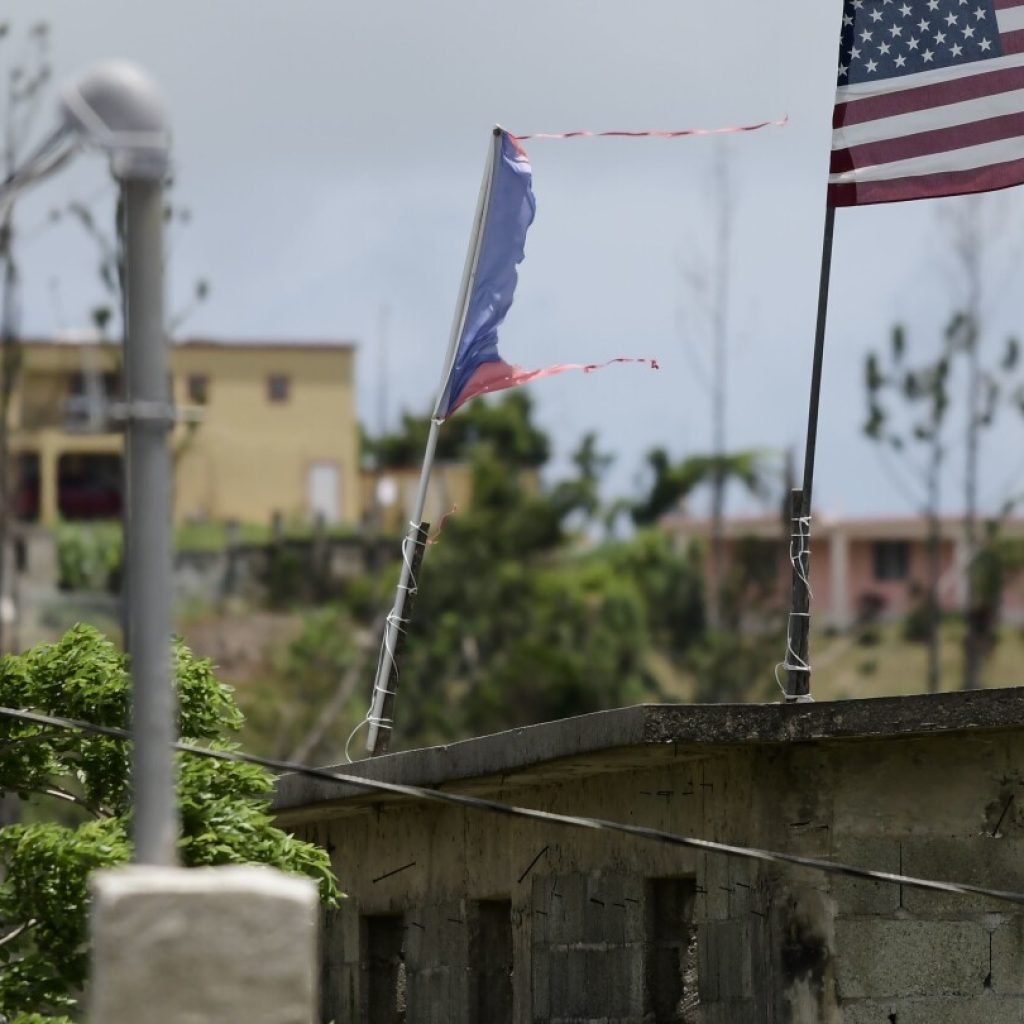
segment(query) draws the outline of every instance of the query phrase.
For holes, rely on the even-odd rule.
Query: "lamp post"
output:
[[[111,409],[112,417],[123,424],[125,435],[126,528],[125,533],[126,634],[132,681],[133,781],[135,860],[140,864],[171,865],[175,864],[178,830],[173,744],[176,737],[176,705],[171,679],[171,466],[168,437],[175,419],[169,383],[167,345],[163,315],[163,183],[168,170],[170,146],[167,118],[158,91],[145,73],[125,61],[102,62],[60,91],[60,123],[26,162],[0,185],[0,208],[68,161],[78,148],[95,148],[105,154],[121,187],[125,252],[125,399]]]
[[[171,678],[172,587],[171,556],[171,465],[168,436],[175,419],[169,380],[168,342],[164,327],[163,194],[169,163],[169,130],[162,100],[150,79],[137,67],[121,61],[100,64],[60,92],[64,126],[82,141],[106,153],[122,191],[125,273],[124,402],[113,411],[123,424],[125,437],[125,622],[132,680],[133,786],[135,860],[141,864],[174,865],[178,830],[173,742],[176,738],[176,703]]]

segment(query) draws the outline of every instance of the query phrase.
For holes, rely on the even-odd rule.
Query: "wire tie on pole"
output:
[[[169,403],[140,400],[129,402],[111,402],[108,408],[108,420],[115,424],[123,425],[135,422],[171,428],[182,418],[174,405]]]

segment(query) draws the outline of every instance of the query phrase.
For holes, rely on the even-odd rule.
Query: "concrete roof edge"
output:
[[[621,748],[663,744],[684,744],[694,748],[759,743],[771,744],[917,736],[989,729],[1024,727],[1024,687],[851,700],[805,704],[639,705],[530,726],[440,746],[397,753],[334,767],[338,772],[363,778],[428,787],[482,778],[523,773],[540,764]],[[279,781],[273,810],[285,812],[366,795],[366,791],[344,784],[289,774]]]

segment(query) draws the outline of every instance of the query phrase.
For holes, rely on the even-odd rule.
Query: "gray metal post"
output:
[[[126,258],[125,346],[126,394],[120,416],[126,427],[126,583],[131,595],[129,652],[132,681],[133,769],[136,861],[167,866],[175,863],[178,830],[172,744],[178,728],[171,674],[171,464],[167,438],[173,422],[163,315],[163,182],[169,169],[169,135],[162,100],[152,81],[137,67],[121,60],[101,63],[60,91],[61,122],[23,165],[0,183],[0,214],[20,191],[59,169],[81,146],[96,148],[109,157],[112,171],[124,189]]]
[[[173,741],[177,738],[177,713],[171,671],[172,596],[171,591],[171,462],[168,436],[174,421],[164,320],[163,185],[169,166],[169,135],[162,100],[152,81],[139,68],[119,60],[100,64],[60,94],[65,129],[109,156],[113,173],[123,188],[125,247],[125,392],[122,417],[125,427],[126,502],[125,583],[130,599],[126,616],[132,688],[133,790],[135,860],[141,864],[172,865],[176,862],[178,827]]]
[[[163,186],[161,180],[127,179],[124,184],[126,283],[125,390],[126,473],[128,528],[125,574],[129,595],[129,652],[133,682],[132,704],[135,860],[141,864],[175,864],[178,831],[173,743],[176,738],[176,702],[171,680],[172,597],[171,592],[171,461],[167,436],[173,424],[163,312]]]

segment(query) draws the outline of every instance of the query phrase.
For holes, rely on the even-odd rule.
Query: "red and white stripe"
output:
[[[838,87],[834,113],[828,196],[830,206],[863,205],[992,190],[1024,183],[1024,0],[994,0],[1003,54],[994,58],[898,78]]]
[[[553,133],[543,132],[510,136],[515,141],[544,140],[562,140],[584,138],[605,138],[609,137],[632,138],[656,138],[671,139],[698,136],[750,132],[757,131],[767,127],[784,127],[788,122],[788,114],[781,119],[746,125],[705,129],[701,128],[670,130],[605,130],[601,131],[579,130]]]

